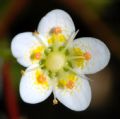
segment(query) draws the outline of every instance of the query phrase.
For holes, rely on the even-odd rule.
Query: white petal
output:
[[[81,38],[74,40],[74,41],[72,45],[74,46],[72,47],[78,47],[82,50],[86,52],[87,50],[91,55],[91,59],[88,61],[83,69],[78,68],[74,69],[79,73],[82,74],[80,73],[85,74],[90,74],[95,73],[103,69],[108,63],[110,59],[110,54],[109,50],[105,44],[101,41],[95,38],[87,37],[83,37],[85,38]]]
[[[66,37],[67,39],[74,31],[75,33],[75,27],[73,22],[69,14],[64,11],[59,9],[54,9],[56,10],[53,10],[46,14],[41,20],[38,26],[38,31],[43,35],[49,37],[51,30],[56,27],[60,27],[62,31],[62,32]]]
[[[18,62],[22,65],[26,67],[30,66],[32,63],[31,59],[30,58],[31,52],[31,48],[35,48],[36,47],[41,46],[41,45],[38,39],[34,36],[33,36],[32,32],[23,32],[25,33],[21,33],[15,36],[12,41],[11,46],[12,53],[14,57],[16,57]]]
[[[80,111],[84,110],[89,106],[91,99],[91,91],[88,81],[85,79],[80,79],[82,78],[78,79],[76,88],[69,91],[70,90],[63,89],[56,87],[58,88],[55,88],[53,92],[56,98],[63,104],[70,109],[76,111]]]
[[[47,86],[42,84],[38,84],[36,81],[36,77],[35,73],[37,69],[37,67],[36,66],[32,66],[26,70],[24,75],[22,77],[20,84],[20,95],[23,101],[29,103],[33,104],[38,103],[43,101],[51,94],[52,90],[52,86],[50,84],[49,78],[47,79],[48,83],[48,85]]]

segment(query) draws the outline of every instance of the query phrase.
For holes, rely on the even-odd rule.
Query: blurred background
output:
[[[0,0],[0,119],[40,119],[44,118],[45,119],[49,118],[56,119],[62,118],[75,119],[107,119],[112,118],[119,119],[120,117],[119,112],[120,114],[120,102],[119,104],[120,98],[120,0],[42,0]],[[42,103],[34,105],[27,104],[22,101],[19,96],[19,83],[21,76],[20,72],[23,67],[18,64],[11,54],[10,46],[12,38],[17,34],[22,32],[29,31],[34,31],[37,27],[40,20],[45,14],[51,10],[55,9],[57,8],[62,9],[70,14],[75,24],[76,28],[80,30],[77,37],[84,37],[88,36],[97,38],[103,40],[109,48],[111,52],[111,59],[109,65],[103,70],[93,75],[89,75],[93,95],[91,104],[86,111],[78,112],[74,112],[66,108],[61,104],[53,106],[52,102],[53,96],[51,95],[47,100]]]

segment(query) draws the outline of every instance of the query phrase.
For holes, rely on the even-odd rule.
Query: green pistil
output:
[[[46,58],[46,64],[45,64],[47,69],[53,72],[57,72],[61,69],[62,69],[66,61],[66,58],[64,54],[60,52],[51,52]]]

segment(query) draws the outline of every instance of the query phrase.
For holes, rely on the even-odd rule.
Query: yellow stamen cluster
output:
[[[35,71],[37,72],[35,73],[36,77],[36,84],[40,85],[44,85],[44,86],[48,87],[48,83],[47,78],[39,69]]]
[[[46,79],[44,75],[38,75],[37,79],[38,83],[43,84],[46,82]]]
[[[75,86],[75,84],[77,80],[77,78],[75,74],[70,74],[66,76],[62,79],[59,79],[58,84],[59,89],[60,88],[73,89]]]
[[[31,60],[36,61],[36,60],[40,60],[41,58],[42,52],[44,51],[44,47],[42,46],[38,46],[38,47],[32,50],[31,53],[32,51],[31,56]]]
[[[68,46],[73,42],[73,39],[76,35],[78,31],[74,33],[68,42],[66,42],[67,40],[62,32],[62,30],[60,27],[56,27],[51,30],[51,34],[48,40],[49,45],[50,43],[49,47],[44,47],[40,46],[35,49],[32,50],[31,57],[32,60],[35,60],[39,61],[40,68],[44,71],[42,72],[47,72],[47,75],[52,79],[57,79],[57,86],[61,88],[65,88],[70,90],[74,88],[77,80],[76,75],[76,74],[74,71],[74,67],[76,66],[82,68],[84,68],[86,62],[90,60],[91,59],[91,55],[90,52],[86,51],[86,52],[82,50],[78,47],[72,48]],[[47,87],[48,83],[46,76],[40,71],[37,71],[36,74],[36,78],[37,84],[46,85]],[[56,99],[55,101],[54,99],[54,103],[57,103]],[[38,36],[36,33],[35,36],[37,35],[36,39]],[[64,76],[62,75],[65,74]]]
[[[84,55],[84,56],[86,60],[90,60],[91,58],[91,54],[89,52],[85,52]]]
[[[51,36],[48,40],[48,42],[50,45],[56,43],[60,42],[58,43],[64,43],[66,40],[64,35],[62,34],[51,34]]]
[[[75,82],[71,80],[70,80],[66,83],[66,87],[69,89],[72,89],[73,88],[75,84],[74,85]]]
[[[72,58],[75,65],[76,66],[82,68],[84,68],[86,61],[89,61],[91,58],[91,53],[87,51],[87,52],[82,51],[81,49],[76,47],[77,48],[73,48],[72,53],[73,54]]]
[[[67,90],[71,91],[75,88],[76,88],[78,78],[77,80],[77,76],[76,73],[74,70],[75,67],[84,68],[86,62],[90,60],[91,58],[91,53],[87,51],[86,52],[82,50],[78,47],[73,47],[75,48],[69,47],[73,41],[78,32],[77,30],[75,33],[71,34],[71,36],[69,40],[67,39],[66,38],[64,34],[62,34],[62,29],[59,27],[55,27],[50,31],[50,35],[48,39],[47,40],[48,42],[46,43],[44,39],[45,38],[40,37],[38,32],[34,32],[33,34],[38,40],[42,45],[32,49],[30,58],[31,58],[32,61],[36,61],[39,62],[39,67],[41,68],[36,69],[35,74],[35,83],[38,87],[39,88],[47,88],[48,90],[49,86],[48,84],[49,79],[47,78],[51,78],[51,81],[49,81],[57,86],[58,89],[59,88],[63,88]],[[54,97],[53,103],[54,105],[58,104],[58,100]],[[48,45],[49,43],[49,47]],[[22,73],[24,73],[23,71]],[[57,85],[56,84],[57,82]]]
[[[54,27],[51,31],[51,33],[56,34],[58,34],[62,32],[62,31],[61,27],[57,26],[59,27]]]

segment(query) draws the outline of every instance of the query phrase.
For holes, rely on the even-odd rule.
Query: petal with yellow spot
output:
[[[35,48],[32,48],[31,51],[31,57],[30,55],[32,62],[36,62],[37,60],[37,62],[41,60],[43,52],[45,48],[43,46],[39,46]]]
[[[33,66],[33,64],[31,67],[27,68],[27,69],[22,77],[20,84],[20,95],[23,101],[29,103],[33,104],[38,103],[43,101],[47,98],[48,98],[52,91],[52,85],[49,78],[46,73],[44,73],[38,66],[38,68]]]
[[[67,88],[59,88],[59,87],[54,89],[53,92],[56,98],[64,105],[70,109],[76,111],[80,111],[84,110],[89,106],[91,99],[91,91],[90,86],[88,80],[84,79],[81,77],[77,76],[77,79],[74,84],[73,81],[75,80],[68,80],[66,84],[68,85]]]

